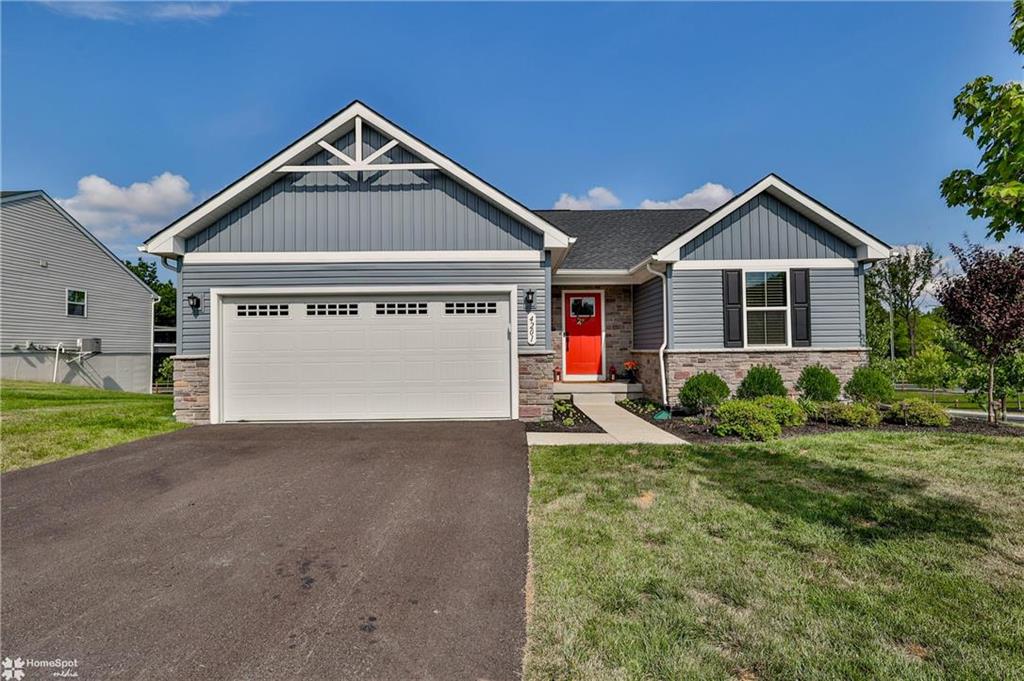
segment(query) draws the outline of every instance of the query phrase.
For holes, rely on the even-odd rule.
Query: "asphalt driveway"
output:
[[[524,428],[514,422],[362,424],[238,425],[194,428],[2,476],[2,657],[78,659],[78,678],[327,679],[506,679],[518,677],[524,640],[524,588],[526,571],[528,467]],[[25,679],[50,676],[41,669],[29,669]]]

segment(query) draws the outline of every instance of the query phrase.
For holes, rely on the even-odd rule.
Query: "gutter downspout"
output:
[[[59,364],[60,356],[63,351],[63,342],[57,344],[55,351],[54,365],[54,369],[53,374],[52,383],[56,383]]]
[[[665,408],[669,407],[667,395],[667,381],[664,358],[668,340],[668,309],[669,295],[667,281],[667,277],[662,273],[651,268],[649,261],[646,265],[647,271],[657,276],[662,280],[663,294],[663,309],[662,313],[663,323],[663,340],[658,352],[659,362],[659,371],[661,382],[662,401]]]

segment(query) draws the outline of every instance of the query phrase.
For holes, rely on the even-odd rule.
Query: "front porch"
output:
[[[630,383],[624,379],[614,381],[595,382],[577,381],[556,381],[553,385],[553,396],[555,400],[568,399],[581,395],[611,395],[616,402],[628,398],[638,398],[644,395],[644,385],[640,383]]]
[[[632,286],[627,285],[606,285],[600,286],[576,285],[570,286],[552,286],[552,347],[554,354],[554,367],[565,383],[583,381],[591,383],[604,381],[610,377],[613,367],[618,376],[624,376],[624,362],[634,359],[631,353],[633,334]],[[593,374],[578,377],[574,381],[574,376],[566,371],[565,318],[564,301],[566,294],[577,294],[593,293],[599,305],[597,317],[601,325],[601,346],[600,368]]]

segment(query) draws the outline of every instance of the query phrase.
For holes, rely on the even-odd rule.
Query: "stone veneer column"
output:
[[[177,355],[172,358],[174,366],[174,415],[177,421],[192,424],[208,424],[210,419],[209,384],[209,357],[205,355]]]
[[[543,354],[520,354],[518,358],[519,370],[519,419],[525,421],[551,420],[552,416],[553,394],[553,353]]]
[[[842,384],[849,380],[855,368],[867,364],[867,352],[862,350],[843,350],[810,349],[791,351],[731,351],[698,353],[676,352],[666,353],[668,368],[668,390],[670,402],[676,404],[678,390],[689,377],[700,372],[713,372],[725,381],[731,390],[735,391],[751,366],[758,364],[768,364],[778,369],[791,394],[795,393],[794,385],[804,367],[811,364],[822,364],[836,374]]]

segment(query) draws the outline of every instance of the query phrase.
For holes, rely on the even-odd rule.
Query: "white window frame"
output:
[[[88,291],[85,289],[75,289],[65,288],[65,317],[75,317],[88,318]],[[69,304],[81,304],[83,307],[83,315],[71,315],[68,310]],[[84,299],[82,303],[73,302],[69,300],[69,295],[71,291],[83,293]]]
[[[742,277],[742,305],[744,340],[744,348],[767,349],[792,347],[791,330],[791,297],[789,288],[790,276],[790,267],[762,268],[741,269]],[[777,273],[782,272],[785,276],[784,289],[787,302],[785,306],[759,307],[748,307],[746,300],[746,274],[751,273]],[[749,325],[747,315],[748,310],[758,312],[785,311],[785,344],[751,344],[748,337]]]

